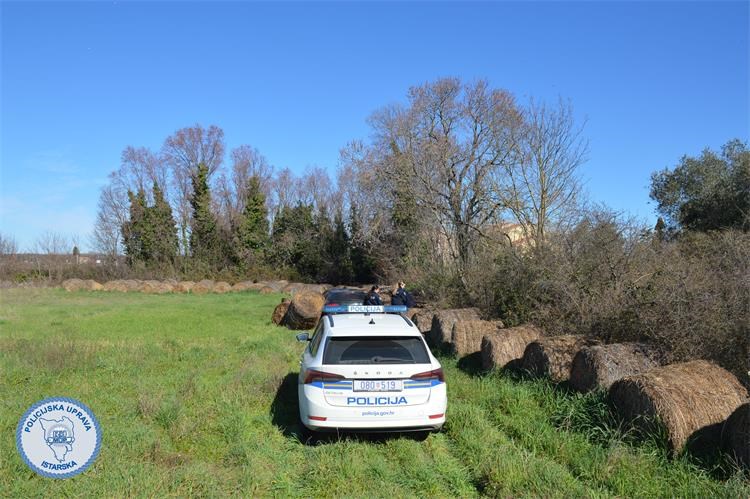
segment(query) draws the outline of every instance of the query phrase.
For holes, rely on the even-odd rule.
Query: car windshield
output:
[[[331,290],[326,295],[326,305],[339,305],[343,306],[352,305],[362,305],[367,294],[365,292],[356,290]]]
[[[330,337],[324,350],[323,364],[425,364],[431,361],[421,338],[415,337],[381,337]]]

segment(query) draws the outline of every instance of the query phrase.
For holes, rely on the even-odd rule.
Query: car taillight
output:
[[[413,375],[410,379],[417,380],[427,380],[436,379],[440,381],[440,382],[444,382],[444,374],[442,368],[438,369],[424,372]]]
[[[346,378],[342,375],[309,369],[305,372],[304,384],[308,384],[317,381],[331,381],[342,380]]]

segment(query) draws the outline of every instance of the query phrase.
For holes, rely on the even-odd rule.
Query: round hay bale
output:
[[[325,299],[321,293],[301,292],[292,298],[288,310],[285,315],[284,324],[289,328],[295,330],[305,330],[313,328],[316,325],[321,314]]]
[[[69,292],[78,291],[83,289],[83,281],[80,279],[75,278],[71,279],[63,280],[62,286],[65,290]]]
[[[550,377],[553,382],[558,383],[569,380],[572,361],[575,355],[581,348],[598,344],[597,340],[580,335],[564,335],[555,337],[537,339],[527,345],[521,363],[521,368],[536,377]]]
[[[419,330],[423,335],[427,335],[431,332],[433,318],[435,314],[435,310],[431,310],[414,308],[413,310],[414,312],[411,318],[412,321]]]
[[[74,278],[63,281],[62,286],[65,290],[69,292],[76,291],[97,291],[105,289],[101,284],[93,280],[83,280]]]
[[[274,310],[272,316],[272,322],[277,325],[281,325],[288,310],[291,303],[287,300],[282,300],[282,302],[277,305]]]
[[[84,290],[93,291],[99,291],[103,290],[103,286],[99,283],[97,281],[91,280],[85,280],[84,283]]]
[[[451,352],[459,358],[476,353],[481,351],[482,338],[486,335],[499,331],[503,326],[502,321],[468,320],[455,322],[452,329],[451,342]]]
[[[598,389],[607,389],[616,381],[626,376],[636,375],[663,364],[663,358],[659,351],[648,345],[640,343],[619,343],[606,345],[597,345],[580,349],[574,357],[570,373],[570,384],[572,388],[580,392],[586,392]]]
[[[717,448],[720,444],[722,424],[742,404],[747,401],[748,392],[734,375],[714,364],[703,359],[655,368],[647,372],[623,378],[613,383],[608,394],[609,401],[625,422],[643,430],[652,431],[660,426],[664,429],[670,449],[676,453],[687,447],[698,454]]]
[[[192,281],[181,281],[173,287],[173,291],[179,293],[189,293],[195,285],[196,284]]]
[[[106,282],[103,286],[103,290],[108,292],[115,291],[126,291],[123,288],[122,280],[113,280]]]
[[[476,320],[481,319],[478,308],[466,308],[462,309],[450,309],[437,311],[432,318],[430,333],[428,337],[429,342],[435,347],[440,348],[447,346],[451,339],[453,325],[458,321]]]
[[[268,281],[265,286],[272,288],[274,292],[282,292],[282,291],[289,283],[288,281],[284,280],[279,280],[275,281]]]
[[[178,284],[179,281],[173,278],[170,278],[163,280],[163,283],[167,284],[173,287]]]
[[[252,285],[253,285],[252,281],[243,281],[241,282],[235,283],[235,284],[231,286],[231,291],[234,292],[243,292],[252,289]]]
[[[140,292],[149,294],[158,293],[160,288],[161,282],[156,280],[145,280],[140,286]]]
[[[269,294],[276,293],[276,292],[272,287],[266,286],[264,286],[259,289],[259,293],[262,294]]]
[[[723,427],[722,434],[722,445],[725,451],[740,465],[750,469],[750,403],[746,402],[736,409],[727,420]]]
[[[192,293],[197,294],[204,294],[212,292],[215,284],[213,280],[202,280],[195,284],[192,288]]]
[[[124,280],[123,283],[124,291],[129,292],[139,292],[140,290],[141,285],[141,281],[130,279],[126,280]]]
[[[485,370],[519,367],[526,348],[528,344],[542,337],[544,333],[534,325],[528,324],[520,326],[502,329],[485,336],[482,339],[481,347],[482,357],[482,367]]]
[[[214,284],[213,291],[215,293],[221,294],[226,293],[231,291],[232,287],[226,282],[221,281]]]

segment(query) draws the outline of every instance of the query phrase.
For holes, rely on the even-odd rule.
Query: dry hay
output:
[[[269,294],[276,293],[276,292],[272,287],[266,286],[264,286],[259,289],[259,293],[262,294]]]
[[[543,336],[543,332],[535,326],[530,324],[526,324],[520,326],[502,329],[484,336],[481,343],[482,363],[483,369],[488,370],[506,368],[519,367],[527,345]]]
[[[291,294],[295,294],[299,291],[305,288],[305,285],[300,283],[290,283],[286,285],[280,290],[280,291],[284,293]]]
[[[123,281],[124,291],[129,292],[139,292],[141,287],[141,281],[130,279]]]
[[[191,281],[181,281],[173,286],[173,291],[177,293],[189,293],[195,285],[195,282]]]
[[[305,330],[313,328],[316,325],[321,313],[325,300],[324,296],[320,293],[306,292],[302,292],[293,297],[285,316],[284,323],[288,328],[295,330]]]
[[[69,292],[76,291],[97,291],[105,289],[101,284],[93,280],[83,280],[74,278],[63,281],[62,286],[65,290]]]
[[[481,319],[478,308],[466,308],[462,309],[455,309],[441,310],[436,312],[432,319],[430,332],[428,338],[431,344],[436,347],[441,348],[445,346],[450,342],[452,333],[453,325],[458,321],[476,320]]]
[[[272,288],[274,293],[275,292],[282,292],[282,291],[289,283],[288,281],[284,280],[279,280],[275,281],[268,281],[265,286]]]
[[[737,408],[747,400],[747,391],[733,374],[706,360],[697,360],[652,369],[647,372],[623,378],[615,382],[609,390],[609,400],[624,421],[638,428],[651,431],[660,423],[665,431],[669,447],[675,454],[687,446],[692,451],[700,453],[717,448],[720,442],[722,424]]]
[[[254,289],[253,285],[255,284],[251,281],[243,281],[241,282],[236,283],[231,287],[231,291],[236,292],[241,292],[249,290]]]
[[[230,285],[226,282],[221,281],[214,284],[213,291],[215,293],[223,294],[224,293],[230,292],[232,289],[231,285]]]
[[[173,291],[173,286],[165,282],[154,280],[147,280],[140,284],[140,290],[142,293],[155,294],[160,294],[169,293]]]
[[[128,291],[127,287],[124,280],[118,280],[114,280],[106,282],[103,286],[103,291],[117,291],[124,292]]]
[[[522,369],[537,377],[549,376],[554,383],[568,381],[573,358],[581,348],[598,344],[598,341],[581,335],[564,335],[555,337],[537,339],[528,344],[524,352],[521,364]]]
[[[414,308],[412,314],[411,319],[423,335],[429,334],[431,330],[433,318],[435,314],[434,310]]]
[[[286,299],[282,299],[281,303],[278,304],[275,308],[272,315],[272,322],[277,325],[281,325],[288,310],[290,305],[290,301]]]
[[[486,335],[499,331],[503,326],[502,321],[487,321],[478,319],[473,320],[459,321],[455,322],[452,329],[451,342],[451,351],[458,357],[463,357],[467,355],[473,354],[481,351],[482,338]]]
[[[750,403],[746,402],[736,409],[727,420],[723,427],[722,434],[722,444],[725,451],[740,465],[750,469]]]
[[[215,284],[213,280],[202,280],[195,284],[192,288],[192,293],[197,294],[206,294],[212,292]]]
[[[574,357],[570,373],[570,384],[573,389],[582,392],[586,392],[598,389],[607,389],[616,381],[626,376],[636,375],[663,364],[663,357],[658,350],[648,345],[640,343],[619,343],[607,345],[598,345],[582,348]]]

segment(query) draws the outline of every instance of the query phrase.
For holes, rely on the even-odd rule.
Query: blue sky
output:
[[[24,250],[45,229],[79,235],[84,242],[93,225],[99,188],[117,165],[125,145],[160,147],[165,137],[183,126],[216,124],[225,130],[228,149],[246,143],[258,148],[275,166],[302,172],[307,165],[320,165],[335,173],[339,149],[350,139],[368,138],[367,116],[379,107],[404,100],[407,87],[440,77],[484,78],[524,99],[570,99],[579,117],[588,119],[585,135],[590,141],[590,156],[582,172],[592,199],[653,222],[655,217],[647,196],[650,172],[675,164],[682,154],[697,154],[706,146],[716,148],[733,137],[749,137],[748,64],[749,2],[557,2],[412,3],[64,2],[1,2],[2,82],[0,109],[0,232],[13,235]]]

